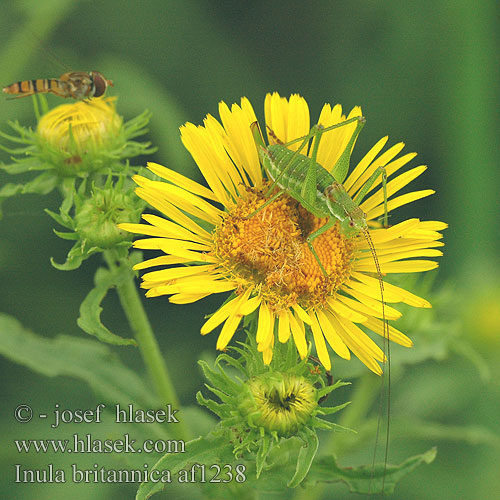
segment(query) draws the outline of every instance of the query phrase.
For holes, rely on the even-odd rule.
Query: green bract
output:
[[[145,204],[134,195],[133,188],[125,178],[121,177],[115,183],[110,175],[102,187],[94,185],[88,190],[86,181],[81,183],[77,192],[68,193],[67,201],[72,203],[62,203],[59,214],[46,210],[51,217],[71,232],[54,231],[58,236],[64,239],[76,241],[73,247],[69,252],[66,261],[63,265],[53,262],[54,266],[62,270],[70,270],[78,268],[83,260],[95,253],[110,249],[122,247],[128,249],[131,244],[131,238],[127,232],[120,230],[117,226],[120,222],[133,220],[138,222]]]
[[[15,134],[0,132],[0,136],[17,145],[14,149],[0,144],[0,148],[11,154],[12,163],[0,165],[1,168],[10,174],[19,174],[27,172],[40,172],[27,182],[18,184],[10,183],[3,186],[0,190],[0,203],[5,199],[21,193],[46,194],[58,186],[65,194],[65,180],[70,179],[86,178],[100,175],[134,173],[137,169],[129,165],[128,158],[153,152],[155,148],[151,148],[149,143],[132,140],[145,133],[150,116],[148,111],[129,121],[124,123],[121,116],[117,114],[113,101],[109,99],[93,99],[89,102],[80,101],[70,104],[63,104],[49,111],[44,96],[39,96],[42,112],[40,114],[38,101],[34,98],[36,116],[38,123],[35,131],[16,122],[8,123]]]
[[[242,344],[243,348],[230,348],[235,353],[235,357],[223,354],[218,357],[215,363],[215,369],[210,368],[204,361],[199,362],[208,381],[207,387],[221,402],[204,398],[200,391],[197,395],[198,402],[208,408],[219,416],[221,429],[229,435],[235,456],[249,459],[253,456],[256,463],[256,475],[260,475],[266,463],[266,459],[275,447],[280,447],[289,438],[307,452],[298,452],[296,475],[290,480],[290,486],[295,486],[300,483],[307,473],[315,456],[318,444],[316,429],[349,430],[319,417],[337,412],[349,404],[348,402],[331,407],[320,406],[320,400],[335,389],[347,384],[339,381],[331,385],[326,384],[325,376],[316,365],[305,359],[298,363],[296,351],[288,346],[275,346],[276,354],[271,364],[266,366],[256,348],[255,342],[249,334],[247,345]],[[236,376],[234,369],[242,376]]]

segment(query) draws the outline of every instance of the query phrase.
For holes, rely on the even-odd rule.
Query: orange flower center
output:
[[[344,237],[336,225],[312,241],[315,250],[328,276],[324,275],[316,259],[309,248],[305,238],[326,223],[328,219],[319,219],[306,210],[296,200],[284,195],[256,213],[254,212],[266,201],[261,191],[249,188],[248,197],[240,202],[228,215],[216,230],[214,252],[233,277],[252,282],[260,287],[260,294],[265,298],[269,306],[277,312],[296,303],[308,307],[324,304],[327,298],[333,294],[349,276],[354,245],[352,240]]]

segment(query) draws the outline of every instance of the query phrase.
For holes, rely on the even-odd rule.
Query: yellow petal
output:
[[[139,176],[135,176],[134,179],[140,187],[136,189],[138,190],[142,188],[149,193],[153,194],[159,198],[166,200],[183,211],[208,222],[215,225],[221,221],[222,213],[220,210],[198,196],[191,193],[175,185],[159,181],[155,181]]]
[[[137,240],[133,243],[136,248],[149,249],[160,249],[168,253],[170,248],[174,249],[179,248],[189,250],[204,251],[208,251],[212,248],[205,244],[196,243],[196,242],[165,238],[156,237],[154,238],[148,238]]]
[[[368,337],[365,332],[358,327],[352,323],[348,321],[341,318],[337,318],[344,328],[346,330],[351,334],[351,338],[353,338],[364,351],[374,358],[379,361],[384,362],[386,357],[384,353],[375,342]]]
[[[265,302],[262,302],[260,306],[259,313],[258,324],[256,338],[257,343],[260,343],[264,341],[264,339],[268,338],[269,333],[274,325],[274,319],[271,311]]]
[[[420,229],[430,231],[441,231],[447,228],[448,228],[448,224],[438,221],[422,221],[420,225]]]
[[[260,306],[262,300],[262,296],[256,296],[246,301],[248,302],[246,302],[242,307],[241,309],[241,313],[245,316],[250,314]],[[251,291],[253,288],[248,289]]]
[[[428,168],[422,165],[405,172],[387,183],[386,188],[387,194],[387,198],[389,198],[394,194],[410,183],[413,180],[423,173]],[[361,202],[361,207],[364,212],[368,212],[380,204],[384,202],[384,192],[382,188],[374,194],[362,203]]]
[[[439,250],[428,248],[422,248],[415,250],[409,250],[401,251],[397,248],[393,248],[392,251],[383,252],[385,253],[376,257],[380,265],[387,263],[413,257],[438,257],[443,255],[443,252]],[[360,265],[364,264],[366,261],[373,262],[373,259],[369,257],[366,257],[357,261]]]
[[[263,352],[263,361],[265,365],[269,365],[271,363],[273,355],[273,351],[272,347],[270,348],[269,348]]]
[[[121,223],[117,226],[123,230],[131,233],[152,236],[172,237],[174,236],[172,232],[168,233],[159,229],[155,227],[143,224],[131,223]]]
[[[207,274],[212,272],[216,267],[212,264],[206,265],[187,266],[164,269],[147,273],[142,276],[142,279],[146,281],[169,281],[199,274]]]
[[[380,284],[377,279],[375,284],[369,285],[357,282],[353,280],[349,280],[348,282],[343,285],[348,289],[360,292],[365,295],[369,297],[377,300],[382,302],[382,298]],[[389,288],[385,286],[385,281],[383,284],[384,287],[383,292],[383,301],[387,303],[397,303],[402,301],[400,295],[391,292]]]
[[[350,351],[342,340],[337,333],[330,319],[331,315],[318,309],[317,314],[320,325],[324,335],[329,344],[336,353],[341,357],[348,360],[350,359]]]
[[[168,300],[172,303],[179,304],[186,304],[195,302],[201,299],[210,295],[210,291],[209,293],[191,294],[185,294],[181,293],[170,296]]]
[[[387,241],[391,241],[401,237],[407,235],[421,224],[420,220],[416,218],[412,218],[397,224],[389,228],[371,230],[369,234],[376,249],[378,245]],[[368,248],[368,244],[364,238],[359,238],[356,242],[356,246],[364,248]]]
[[[290,336],[290,325],[289,321],[288,312],[285,310],[279,313],[278,332],[278,338],[281,343],[287,342]]]
[[[411,339],[395,328],[387,324],[386,325],[385,330],[383,322],[374,318],[369,318],[367,322],[363,325],[384,338],[388,338],[392,341],[397,343],[405,347],[412,347],[413,343]]]
[[[427,190],[422,190],[404,194],[393,199],[387,202],[387,211],[388,213],[394,210],[399,207],[410,203],[428,196],[435,194],[435,190],[429,189]],[[385,213],[385,208],[383,203],[374,208],[368,211],[361,203],[361,209],[366,212],[366,221],[371,220],[381,216]]]
[[[223,174],[224,170],[213,168],[221,162],[230,168],[229,163],[229,158],[222,149],[222,145],[217,151],[212,146],[212,137],[204,127],[197,127],[189,122],[185,126],[181,127],[181,140],[192,156],[206,180],[217,200],[227,208],[232,205],[232,201],[228,195],[228,191],[235,195],[234,188],[231,184],[229,176]],[[222,174],[222,179],[218,176]]]
[[[297,94],[291,94],[288,104],[288,114],[286,126],[286,142],[302,137],[308,134],[310,129],[310,117],[309,110],[306,100]]]
[[[240,106],[234,104],[230,111],[226,104],[222,102],[219,105],[219,112],[223,126],[227,134],[224,134],[224,146],[238,169],[241,176],[245,181],[248,172],[253,185],[257,185],[261,184],[261,170],[257,150],[250,126],[254,122],[258,120],[248,99],[243,98]],[[250,185],[246,181],[245,185]]]
[[[327,351],[327,349],[323,334],[317,319],[314,315],[311,315],[311,328],[313,335],[317,353],[320,361],[327,371],[331,369],[331,361]]]
[[[444,243],[440,241],[432,241],[422,240],[411,238],[402,237],[396,240],[391,241],[378,245],[376,252],[377,256],[380,256],[397,252],[409,251],[413,251],[417,250],[444,246]]]
[[[384,282],[384,291],[399,297],[399,300],[414,307],[430,308],[431,304],[426,300],[413,294],[412,293],[394,285]],[[352,277],[363,283],[374,288],[379,285],[378,281],[377,279],[359,272],[352,272]]]
[[[281,97],[277,92],[271,94],[267,94],[265,100],[265,115],[266,129],[271,130],[275,136],[277,136],[282,142],[286,142],[286,127],[287,105],[286,99]],[[273,145],[274,141],[273,137],[268,135],[268,143]]]
[[[147,165],[149,170],[150,170],[158,176],[195,194],[211,200],[218,201],[214,195],[210,190],[194,181],[168,168],[153,162],[148,162]]]
[[[237,298],[233,308],[230,313],[229,317],[224,324],[217,340],[216,349],[221,350],[225,349],[227,345],[233,336],[243,316],[241,312],[241,308],[247,301],[251,291],[249,288],[248,290]]]
[[[346,306],[340,302],[335,298],[328,298],[327,302],[329,306],[334,312],[347,319],[356,323],[361,323],[366,322],[367,316],[359,313]]]
[[[133,266],[133,270],[140,270],[152,267],[164,265],[168,265],[183,264],[190,261],[185,259],[170,255],[164,255],[162,256],[146,260]]]
[[[272,324],[273,326],[267,330],[266,337],[257,345],[257,349],[259,352],[263,352],[267,350],[274,342],[274,321],[275,319],[273,315],[272,320]]]
[[[161,250],[177,257],[185,259],[186,262],[210,262],[214,263],[218,262],[217,258],[205,252],[196,252],[188,249],[190,242],[181,242],[181,240],[170,240],[166,242],[161,238],[148,239],[137,240],[133,243],[134,248],[158,250]],[[172,243],[176,241],[180,244]]]
[[[386,164],[384,168],[387,179],[391,176],[397,171],[407,164],[410,161],[418,155],[415,153],[408,153]],[[368,190],[367,194],[375,190],[381,185],[383,180],[383,176],[379,175]],[[380,193],[383,190],[379,190]],[[393,179],[392,178],[391,183]]]
[[[377,142],[363,158],[353,170],[351,174],[347,177],[344,183],[344,186],[348,193],[352,198],[353,194],[351,190],[354,183],[366,170],[383,148],[387,142],[389,136],[385,136]]]
[[[366,301],[370,302],[369,305],[364,302],[359,302],[348,297],[338,294],[337,299],[355,310],[360,312],[368,317],[373,316],[381,318],[383,316],[382,311],[382,304],[379,302],[369,298],[365,296]],[[401,317],[401,313],[393,308],[386,305],[384,308],[385,319],[397,319]]]
[[[340,157],[344,152],[355,131],[358,122],[353,122],[349,124],[344,125],[322,134],[320,144],[318,150],[318,163],[329,171],[334,167]],[[358,106],[353,108],[347,117],[342,115],[341,106],[336,104],[329,117],[328,113],[329,106],[325,105],[322,111],[319,122],[326,127],[333,125],[340,124],[352,118],[362,116],[362,109]]]
[[[345,132],[339,136],[339,132],[343,127],[336,128],[324,134],[321,138],[317,155],[317,162],[326,169],[330,171],[335,164],[348,143],[344,141],[345,137]],[[330,104],[325,104],[321,111],[318,123],[326,127],[337,124],[346,119],[342,114],[342,107],[338,104],[331,108]]]
[[[337,316],[329,313],[328,315],[336,331],[342,340],[346,345],[360,360],[363,363],[371,370],[375,373],[379,375],[383,373],[381,368],[374,358],[364,346],[364,341],[368,338],[366,334],[360,335],[356,334],[349,329],[343,321]]]
[[[311,325],[312,320],[311,319],[309,315],[299,304],[296,303],[292,305],[293,310],[296,312],[298,317],[305,323],[309,325]]]
[[[438,267],[438,263],[433,261],[425,260],[409,260],[405,261],[393,262],[381,264],[380,268],[382,273],[408,273],[429,271]],[[354,270],[359,271],[377,272],[375,266],[369,263],[363,263],[361,264],[355,264]]]
[[[190,283],[182,282],[178,284],[158,286],[148,292],[147,296],[163,295],[180,293],[193,294],[199,293],[201,287],[204,291],[204,293],[221,293],[233,290],[238,287],[235,282],[227,281],[214,281],[210,282],[208,281],[200,285],[199,282]]]
[[[211,243],[212,239],[209,235],[200,235],[200,233],[194,233],[179,224],[173,222],[152,214],[143,214],[142,218],[150,224],[165,232],[164,236],[169,237],[170,233],[174,239],[184,239],[207,244]]]
[[[224,350],[229,342],[233,336],[242,318],[242,316],[238,314],[232,314],[225,322],[217,340],[216,347],[217,350]]]
[[[210,238],[210,233],[197,224],[185,214],[165,199],[165,197],[159,195],[157,191],[151,190],[144,188],[137,188],[135,191],[137,195],[143,199],[149,204],[165,215],[173,221],[186,228],[190,231],[203,237],[208,241]]]
[[[236,297],[231,300],[227,302],[222,306],[205,322],[200,331],[201,335],[206,335],[218,326],[229,317],[230,314],[234,311],[236,306],[238,302],[238,297]]]
[[[302,325],[301,327],[292,313],[288,310],[288,318],[292,335],[297,349],[302,360],[307,354],[307,344],[305,338],[305,332]]]
[[[378,167],[384,166],[396,156],[397,156],[404,147],[404,143],[397,143],[386,151],[376,159],[370,165],[355,181],[351,187],[347,188],[349,194],[352,196],[365,184]],[[350,182],[349,185],[346,181],[346,185],[350,186]]]
[[[215,153],[212,168],[223,182],[225,188],[231,195],[234,200],[240,197],[242,188],[244,192],[244,186],[249,184],[247,178],[247,173],[243,168],[238,169],[237,158],[232,158],[231,153],[239,154],[233,150],[230,153],[227,149],[230,144],[230,138],[220,123],[212,116],[208,115],[204,121],[204,125],[210,139],[210,143],[211,153]],[[250,133],[250,124],[247,125]],[[224,106],[226,104],[220,103]]]

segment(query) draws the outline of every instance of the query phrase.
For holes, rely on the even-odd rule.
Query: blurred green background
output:
[[[389,143],[406,142],[405,152],[418,151],[417,161],[431,168],[412,185],[416,189],[435,188],[438,194],[396,211],[394,222],[411,216],[448,222],[445,251],[436,285],[447,282],[453,296],[444,314],[484,358],[484,365],[492,371],[489,379],[481,378],[475,365],[457,353],[411,368],[393,387],[394,411],[407,411],[438,423],[459,426],[483,426],[500,436],[500,312],[498,204],[500,155],[498,146],[499,68],[499,11],[497,2],[489,1],[337,1],[306,2],[164,1],[124,2],[120,0],[14,0],[0,5],[0,70],[2,86],[23,79],[54,77],[71,70],[98,70],[116,83],[110,94],[118,97],[118,110],[127,120],[147,108],[153,111],[149,138],[159,149],[153,157],[138,161],[154,160],[200,180],[194,163],[180,142],[178,127],[187,121],[199,124],[208,112],[217,116],[217,102],[237,103],[242,95],[248,97],[262,120],[265,93],[278,90],[284,97],[296,92],[307,98],[313,121],[325,102],[341,103],[347,111],[359,104],[368,120],[353,157],[358,160],[382,135],[390,135]],[[99,257],[90,260],[74,273],[57,272],[50,264],[51,256],[61,263],[70,245],[52,234],[52,220],[42,212],[44,208],[58,209],[58,196],[21,196],[7,202],[0,226],[0,310],[19,318],[25,326],[48,338],[61,333],[83,336],[76,324],[79,305],[90,288]],[[24,401],[49,411],[56,402],[65,407],[95,407],[96,399],[84,383],[67,379],[45,379],[14,363],[1,359],[2,386],[0,499],[107,499],[133,498],[134,486],[13,485],[13,464],[22,461],[26,466],[46,463],[46,456],[19,457],[11,440],[31,434],[12,419],[14,406]],[[394,499],[479,499],[500,497],[500,455],[497,447],[460,440],[438,440],[431,435],[400,439],[396,433],[391,446],[391,461],[398,462],[437,443],[439,453],[434,464],[420,467],[398,485]],[[216,308],[221,298],[214,297],[192,306],[171,306],[165,298],[147,300],[146,305],[184,404],[194,404],[194,395],[203,383],[195,364],[202,352],[215,350],[215,334],[204,338],[198,334],[205,313]],[[34,124],[31,99],[0,100],[0,129],[6,132],[8,119]],[[115,298],[108,298],[103,319],[115,331],[130,335]],[[121,348],[120,356],[139,373],[143,372],[142,362],[132,348]],[[323,498],[348,498],[345,486],[332,486]],[[62,101],[49,95],[51,106]],[[8,182],[7,176],[0,172],[0,182]]]

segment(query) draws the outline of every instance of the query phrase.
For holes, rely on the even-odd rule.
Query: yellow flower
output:
[[[149,169],[167,182],[135,176],[138,195],[166,216],[142,215],[148,224],[122,224],[120,228],[151,237],[134,242],[137,248],[163,251],[165,255],[139,263],[136,270],[159,266],[165,268],[144,274],[142,285],[150,297],[168,294],[173,303],[191,303],[211,294],[233,291],[233,296],[207,320],[200,330],[204,336],[223,323],[216,347],[223,351],[233,336],[242,318],[258,310],[257,343],[266,363],[271,363],[274,341],[285,343],[291,336],[301,357],[306,357],[308,336],[312,335],[319,359],[326,369],[332,368],[327,343],[342,358],[349,359],[351,352],[376,374],[382,372],[379,362],[385,362],[384,353],[358,325],[384,336],[383,317],[393,321],[402,315],[388,304],[402,302],[417,307],[431,307],[426,300],[384,281],[384,308],[375,262],[364,234],[346,237],[338,224],[314,240],[314,247],[328,275],[326,279],[304,238],[327,221],[315,217],[292,198],[284,195],[254,215],[255,210],[265,202],[269,183],[263,176],[250,126],[257,119],[250,103],[245,97],[239,106],[220,103],[219,110],[222,124],[209,114],[201,127],[188,123],[181,128],[182,141],[198,165],[210,188],[205,187],[163,166],[149,163]],[[382,274],[426,271],[437,267],[436,262],[420,258],[438,256],[443,223],[411,219],[387,228],[379,228],[375,220],[385,212],[380,177],[360,205],[370,226],[369,233],[375,247]],[[309,109],[304,99],[294,94],[288,100],[275,93],[265,97],[266,125],[281,142],[288,142],[306,135],[310,129]],[[379,166],[384,166],[389,178],[417,155],[412,153],[396,158],[404,146],[401,142],[380,154],[388,138],[384,136],[364,157],[345,180],[344,187],[352,198]],[[332,169],[355,131],[355,123],[323,133],[316,160],[326,169]],[[433,193],[431,189],[393,196],[426,169],[420,165],[394,178],[387,183],[388,209],[393,209]],[[325,105],[317,122],[326,127],[362,114],[359,108],[354,108],[346,119],[339,105]],[[393,341],[411,347],[411,340],[391,326],[385,334]]]
[[[60,105],[44,115],[40,120],[37,129],[39,135],[55,148],[69,151],[82,153],[89,148],[97,148],[110,139],[114,139],[122,124],[122,119],[116,112],[113,98],[96,98],[89,101],[77,101],[73,103]]]

